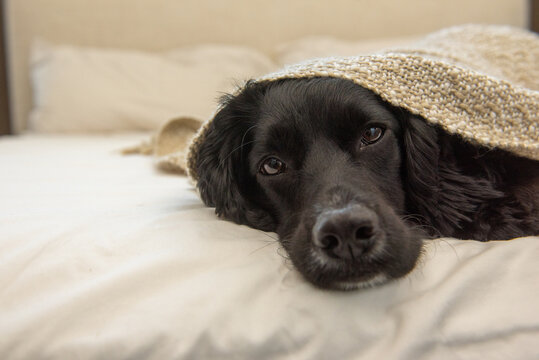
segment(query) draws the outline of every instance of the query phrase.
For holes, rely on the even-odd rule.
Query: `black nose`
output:
[[[350,260],[356,260],[360,255],[369,251],[374,245],[376,236],[379,231],[379,225],[378,218],[375,212],[364,206],[360,205],[353,205],[345,208],[327,211],[322,213],[318,218],[313,228],[313,244],[332,257]]]

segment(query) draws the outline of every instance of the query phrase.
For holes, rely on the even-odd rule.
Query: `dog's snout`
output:
[[[354,260],[363,254],[368,252],[374,245],[376,236],[379,231],[378,218],[375,212],[362,205],[353,205],[345,208],[327,211],[318,216],[317,220],[313,228],[313,242],[315,246],[319,248],[329,256],[349,260]]]

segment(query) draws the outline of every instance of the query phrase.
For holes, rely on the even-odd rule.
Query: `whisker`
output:
[[[286,251],[283,246],[279,246],[276,251],[278,255],[282,257],[287,263],[290,261],[289,265],[290,264],[291,266],[291,262],[290,257],[288,253]]]
[[[426,223],[425,217],[419,214],[410,214],[402,216],[401,215],[401,219],[406,222],[411,229],[416,230],[420,230],[426,232],[427,234],[431,234],[435,237],[442,237],[442,235],[438,229],[433,226]]]
[[[275,243],[273,242],[267,242],[266,244],[250,252],[249,255],[251,255]]]
[[[246,145],[254,142],[254,140],[253,140],[249,142],[244,145],[244,143],[247,133],[252,129],[256,128],[258,125],[256,124],[254,125],[253,125],[246,130],[243,135],[242,138],[240,147],[242,148]],[[241,158],[242,163],[243,161],[243,153],[242,151]],[[230,154],[229,155],[230,157]]]
[[[257,127],[259,125],[257,124],[250,126],[244,133],[242,137],[242,139],[240,145],[232,150],[228,155],[221,160],[219,165],[222,166],[225,161],[235,152],[240,149],[241,149],[245,146],[255,142],[255,140],[250,141],[246,143],[245,144],[245,139],[249,131]]]
[[[255,142],[254,140],[246,143],[243,143],[239,146],[235,148],[224,158],[220,161],[220,165],[224,165],[222,164],[235,152],[245,146]]]
[[[269,234],[269,233],[262,231],[259,232],[266,236],[275,241],[278,241],[278,237],[274,237]]]
[[[439,241],[443,242],[447,245],[452,249],[455,256],[459,261],[460,259],[460,257],[457,250],[456,249],[453,244],[452,244],[447,240],[443,238],[440,238]]]

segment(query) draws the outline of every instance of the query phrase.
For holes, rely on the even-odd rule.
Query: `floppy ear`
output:
[[[260,204],[264,197],[262,191],[258,191],[258,186],[249,173],[248,154],[251,148],[252,132],[256,122],[257,98],[250,98],[245,94],[241,94],[234,98],[230,96],[226,98],[221,110],[217,113],[207,129],[195,156],[195,167],[198,178],[197,185],[202,199],[206,205],[215,207],[216,214],[234,222],[267,231],[275,230],[275,222],[267,210],[263,209]]]
[[[426,220],[427,224],[434,227],[443,236],[453,236],[468,223],[474,221],[474,216],[481,204],[488,200],[502,197],[503,193],[494,189],[490,181],[466,173],[456,155],[456,147],[465,142],[459,140],[453,135],[449,135],[434,126],[429,124],[423,119],[409,114],[403,121],[403,145],[405,153],[404,164],[404,174],[405,188],[407,195],[407,204],[411,213],[419,214]],[[467,152],[458,151],[461,155]],[[467,156],[472,157],[471,153]]]

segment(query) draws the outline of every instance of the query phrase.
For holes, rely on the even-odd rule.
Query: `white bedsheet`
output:
[[[429,241],[420,266],[408,278],[381,287],[348,293],[317,290],[304,281],[286,261],[273,235],[216,219],[212,209],[205,208],[185,178],[156,172],[147,156],[121,156],[117,150],[146,136],[104,136],[0,138],[0,359],[481,359],[539,359],[539,237],[529,237],[511,241],[483,243],[448,239]]]

